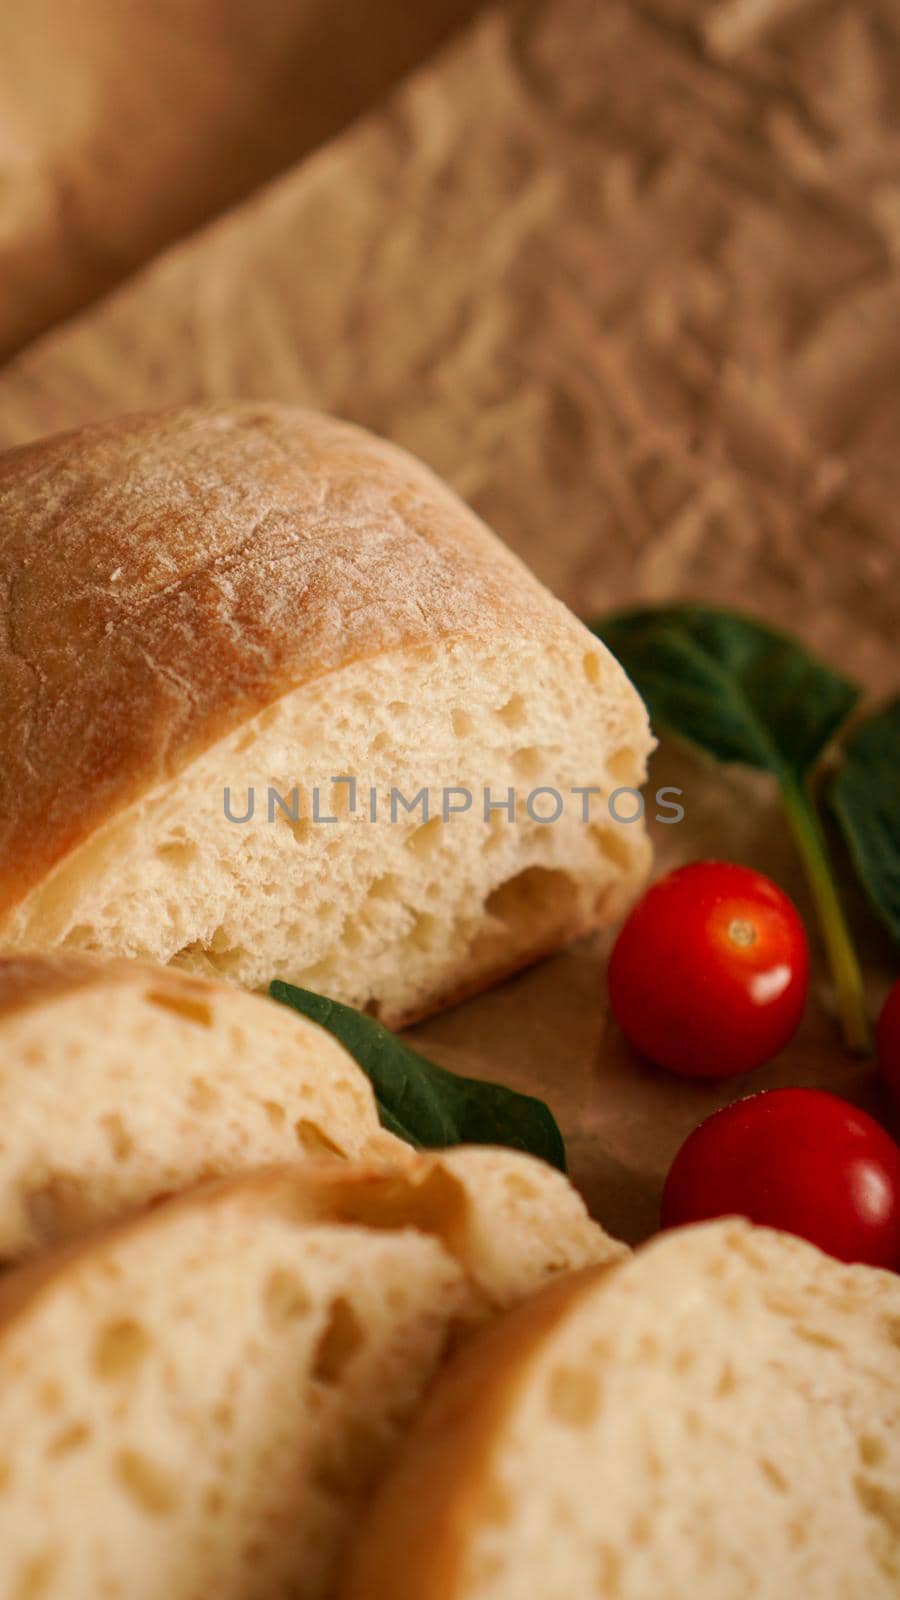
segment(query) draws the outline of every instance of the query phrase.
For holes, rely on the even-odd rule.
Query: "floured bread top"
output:
[[[356,660],[457,636],[496,641],[542,633],[598,645],[464,505],[424,467],[402,451],[353,427],[307,411],[247,403],[120,418],[13,450],[0,459],[0,918],[52,867],[107,819],[288,690]]]

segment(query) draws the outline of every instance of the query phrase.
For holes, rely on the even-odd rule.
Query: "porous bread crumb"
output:
[[[346,1050],[325,1030],[281,1005],[205,979],[121,959],[35,955],[0,959],[0,1261],[6,1261],[187,1186],[201,1177],[326,1155],[401,1166],[413,1158],[410,1147],[381,1129],[371,1083]]]
[[[801,1241],[732,1220],[664,1235],[622,1263],[562,1279],[482,1335],[441,1376],[365,1521],[340,1600],[519,1600],[527,1593],[553,1600],[596,1594],[600,1600],[658,1600],[661,1595],[691,1596],[691,1600],[791,1600],[800,1593],[821,1600],[893,1600],[900,1580],[900,1388],[896,1334],[900,1287],[895,1275],[836,1262]]]
[[[347,1051],[326,1030],[277,1003],[171,969],[60,954],[0,959],[0,1261],[7,1262],[187,1187],[199,1179],[285,1162],[304,1167],[311,1215],[342,1202],[350,1219],[370,1215],[376,1198],[384,1225],[420,1225],[466,1255],[468,1268],[494,1306],[510,1304],[556,1272],[622,1251],[588,1215],[583,1200],[560,1172],[519,1150],[468,1146],[422,1155],[381,1128],[370,1081]]]
[[[310,1600],[328,1596],[362,1497],[441,1357],[448,1331],[472,1300],[462,1270],[436,1241],[421,1233],[294,1223],[277,1207],[243,1206],[239,1191],[191,1206],[167,1207],[46,1272],[0,1324],[0,1422],[10,1470],[0,1500],[1,1565],[11,1593],[25,1592],[40,1567],[40,1600],[96,1600],[98,1593],[130,1600],[192,1600],[212,1593],[224,1600],[277,1600],[300,1592]],[[141,1342],[141,1360],[96,1364],[97,1352],[126,1309]]]
[[[3,1438],[0,1514],[3,1571],[21,1583],[50,1543],[57,1556],[42,1600],[94,1600],[98,1592],[135,1600],[192,1600],[211,1593],[233,1600],[330,1597],[362,1504],[449,1346],[534,1287],[548,1267],[529,1235],[529,1222],[544,1207],[554,1212],[573,1261],[615,1259],[623,1250],[592,1224],[562,1175],[514,1152],[460,1151],[418,1159],[403,1173],[333,1163],[276,1169],[206,1185],[73,1247],[46,1251],[0,1278],[0,1426]],[[507,1228],[507,1255],[519,1264],[500,1269],[481,1232],[492,1217]],[[528,1187],[508,1215],[499,1198],[513,1173]]]
[[[279,977],[360,1007],[375,1007],[392,1023],[416,1012],[622,912],[646,870],[647,844],[642,824],[618,823],[608,813],[608,796],[620,785],[614,769],[629,755],[635,784],[643,781],[643,751],[630,749],[624,709],[611,697],[600,724],[589,709],[597,690],[560,666],[553,697],[535,696],[525,711],[526,725],[511,733],[498,714],[514,684],[552,665],[553,649],[524,643],[480,659],[472,647],[443,647],[352,668],[287,697],[98,832],[13,913],[2,936],[5,946],[108,952],[175,964],[256,989]],[[544,824],[528,814],[528,797],[543,784],[567,797],[560,820]],[[472,809],[445,822],[440,815],[444,789],[469,789]],[[453,729],[447,697],[467,704],[468,733],[462,743]],[[485,821],[483,792],[501,803],[512,789],[516,796],[515,822],[497,809]],[[409,800],[428,790],[429,820],[422,801],[412,813],[389,801],[392,788]],[[348,814],[349,789],[329,782],[342,771],[356,777],[356,811]],[[587,825],[573,787],[596,786]],[[338,817],[334,823],[313,822],[313,785],[324,778],[317,815]],[[256,808],[247,824],[226,820],[226,789],[232,817]],[[531,765],[524,782],[519,765],[526,751]]]

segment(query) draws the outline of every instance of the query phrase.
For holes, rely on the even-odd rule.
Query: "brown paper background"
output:
[[[893,1],[738,0],[532,0],[490,9],[366,116],[239,208],[158,259],[90,313],[34,344],[0,374],[0,442],[12,443],[98,415],[207,397],[275,395],[350,416],[414,449],[445,475],[564,598],[585,616],[626,601],[689,595],[747,606],[794,630],[878,696],[897,686],[900,560],[900,21]],[[879,1108],[870,1064],[850,1062],[838,1043],[818,947],[809,1014],[799,1037],[778,1061],[745,1083],[703,1088],[668,1079],[631,1059],[607,1013],[604,990],[605,939],[583,945],[415,1031],[429,1052],[450,1066],[529,1087],[552,1102],[568,1139],[573,1172],[602,1220],[632,1239],[654,1227],[660,1182],[678,1142],[705,1111],[744,1090],[784,1082],[822,1083]],[[670,748],[660,751],[652,781],[683,784],[685,823],[655,830],[659,868],[705,853],[749,861],[773,873],[810,912],[770,786],[762,777],[712,770]],[[897,961],[851,888],[850,911],[863,940],[874,1005]]]

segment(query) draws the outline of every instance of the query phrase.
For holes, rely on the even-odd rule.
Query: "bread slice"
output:
[[[513,1295],[509,1273],[496,1274],[466,1214],[468,1180],[455,1184],[446,1177],[466,1159],[458,1152],[449,1168],[423,1163],[418,1181],[311,1164],[211,1183],[78,1245],[48,1251],[0,1279],[0,1590],[30,1600],[274,1600],[328,1596],[363,1499],[453,1338]],[[506,1233],[509,1253],[531,1249],[518,1218]]]
[[[410,1146],[381,1129],[369,1080],[333,1036],[285,1007],[204,979],[131,961],[61,955],[0,958],[0,1261],[9,1261],[50,1242],[64,1240],[206,1177],[282,1162],[341,1156],[346,1161],[316,1167],[309,1193],[333,1216],[340,1202],[356,1218],[361,1204],[409,1219],[414,1211],[464,1247],[491,1302],[502,1306],[539,1286],[546,1276],[621,1251],[588,1216],[583,1200],[561,1174],[541,1161],[510,1150],[468,1146],[418,1158]]]
[[[643,706],[618,664],[445,487],[407,454],[345,423],[275,405],[236,405],[119,419],[15,450],[0,461],[0,948],[88,950],[172,962],[256,989],[279,976],[378,1013],[391,1024],[424,1014],[620,914],[643,878],[649,854],[642,822],[614,820],[610,791],[642,783],[651,742]],[[630,817],[638,803],[627,796],[614,810]]]
[[[274,1600],[326,1596],[360,1500],[439,1361],[454,1323],[471,1309],[472,1292],[462,1269],[440,1243],[423,1233],[304,1222],[292,1214],[295,1177],[247,1179],[157,1208],[143,1219],[79,1249],[8,1274],[0,1283],[0,1419],[3,1489],[0,1499],[0,1588],[5,1595],[40,1600]]]
[[[0,1262],[66,1236],[208,1176],[265,1164],[330,1154],[356,1160],[402,1165],[413,1158],[412,1148],[381,1129],[369,1079],[329,1033],[281,1005],[189,974],[136,962],[60,954],[0,958]]]
[[[730,1220],[662,1236],[622,1265],[564,1277],[473,1341],[442,1374],[364,1521],[340,1600],[562,1600],[594,1596],[601,1600],[769,1600],[887,1600],[900,1590],[900,1283],[895,1275],[840,1264],[799,1240]]]

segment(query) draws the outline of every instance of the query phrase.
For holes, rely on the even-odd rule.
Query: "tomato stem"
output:
[[[782,789],[785,809],[799,851],[816,908],[833,978],[838,1009],[847,1046],[855,1054],[871,1053],[871,1036],[866,1009],[862,974],[837,892],[822,829],[809,797],[801,785],[785,784]]]

